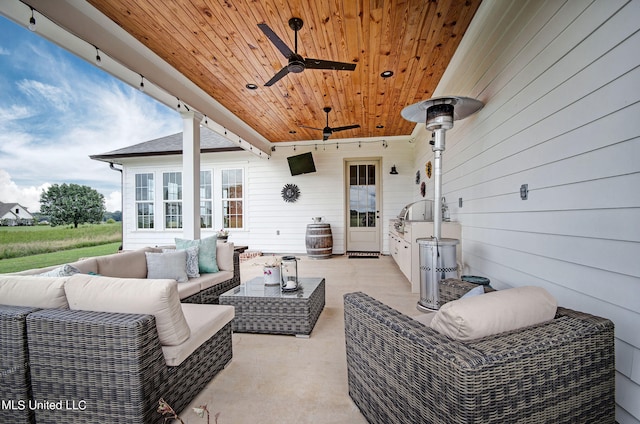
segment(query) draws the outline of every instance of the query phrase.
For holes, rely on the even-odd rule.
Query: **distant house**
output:
[[[17,203],[6,203],[0,202],[0,226],[5,226],[34,225],[34,217],[26,208]]]

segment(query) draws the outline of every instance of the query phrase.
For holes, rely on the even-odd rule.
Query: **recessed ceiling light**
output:
[[[257,85],[252,83],[249,83],[245,85],[246,88],[250,90],[255,90],[259,87]]]
[[[379,75],[383,78],[388,78],[394,75],[393,71],[389,70],[385,70],[387,71],[384,71]]]
[[[385,127],[382,125],[376,125],[377,130],[378,129],[381,129]]]

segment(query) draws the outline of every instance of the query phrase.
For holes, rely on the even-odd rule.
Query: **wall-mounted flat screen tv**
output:
[[[303,174],[316,172],[316,170],[312,154],[311,152],[307,152],[299,155],[291,156],[287,158],[290,170],[292,176]]]

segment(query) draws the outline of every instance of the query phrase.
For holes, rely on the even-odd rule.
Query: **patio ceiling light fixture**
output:
[[[95,61],[97,66],[101,67],[102,65],[102,61],[98,47],[94,46],[96,50],[96,56]]]
[[[37,31],[36,30],[36,21],[34,15],[34,11],[33,7],[30,7],[31,11],[31,16],[29,20],[28,29],[33,32]]]
[[[139,90],[142,92],[146,91],[145,90],[144,80],[144,76],[141,75],[141,81],[139,85]]]

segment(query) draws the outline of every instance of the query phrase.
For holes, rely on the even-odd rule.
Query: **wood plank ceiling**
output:
[[[325,106],[334,109],[328,114],[330,128],[359,123],[360,128],[333,133],[330,139],[409,135],[416,125],[401,118],[400,112],[405,106],[430,98],[479,5],[480,0],[145,0],[87,0],[96,8],[140,41],[259,133],[272,142],[322,140],[322,131],[300,127],[324,128],[326,124]],[[308,69],[301,73],[290,73],[270,87],[263,86],[288,62],[257,26],[264,22],[294,51],[294,32],[287,23],[291,17],[301,18],[305,23],[298,34],[298,52],[302,57],[356,63],[356,71],[331,71]],[[382,78],[381,73],[388,70],[394,73],[392,77]],[[257,84],[256,90],[246,89],[247,84]]]

